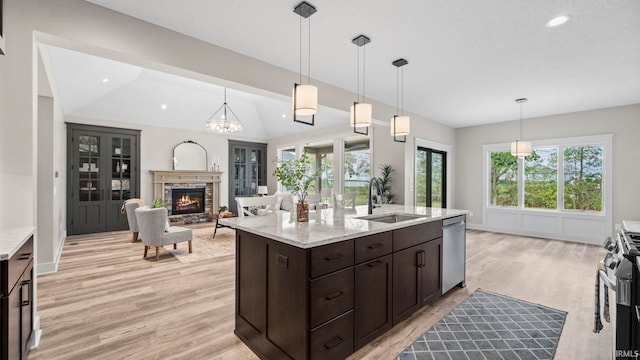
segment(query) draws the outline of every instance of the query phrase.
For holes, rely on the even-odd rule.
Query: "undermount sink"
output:
[[[425,215],[419,215],[407,213],[395,213],[391,214],[387,214],[371,215],[359,217],[357,218],[370,221],[382,222],[387,223],[396,223],[401,222],[408,221],[425,217]]]

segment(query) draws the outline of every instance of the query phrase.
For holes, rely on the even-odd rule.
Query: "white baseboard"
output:
[[[62,251],[66,237],[67,231],[63,231],[59,240],[58,247],[55,254],[53,262],[43,263],[37,263],[37,274],[42,275],[57,272],[59,262]]]
[[[40,328],[40,316],[36,314],[33,319],[34,326],[30,340],[30,348],[31,350],[35,349],[39,346],[40,338],[41,340],[42,331]]]

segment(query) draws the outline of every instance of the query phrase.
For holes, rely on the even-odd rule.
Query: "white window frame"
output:
[[[486,230],[583,242],[598,244],[602,243],[603,239],[612,234],[612,208],[613,134],[576,137],[532,141],[532,148],[588,146],[601,146],[603,150],[602,159],[603,163],[602,190],[602,211],[595,212],[564,210],[564,165],[563,151],[558,150],[558,166],[557,181],[563,185],[558,187],[558,209],[537,209],[524,207],[524,172],[523,159],[518,159],[518,207],[496,206],[490,205],[489,181],[490,153],[500,151],[510,151],[510,143],[483,145],[483,206],[482,227]]]

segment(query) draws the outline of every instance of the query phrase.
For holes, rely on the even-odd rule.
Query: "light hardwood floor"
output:
[[[79,359],[258,359],[234,334],[234,255],[184,265],[164,250],[158,263],[151,257],[142,260],[143,244],[131,244],[129,231],[67,237],[57,273],[38,277],[37,296],[43,334],[39,348],[31,352],[31,360]],[[603,332],[592,334],[593,286],[597,262],[604,256],[604,249],[590,245],[476,231],[467,231],[467,287],[454,289],[351,356],[350,359],[391,359],[475,290],[479,288],[567,311],[568,315],[555,359],[610,359],[613,346],[611,324],[606,323]],[[195,225],[191,228],[211,227],[211,223]],[[232,233],[228,228],[217,231]]]

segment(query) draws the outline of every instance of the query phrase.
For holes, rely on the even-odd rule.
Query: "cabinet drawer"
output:
[[[311,328],[314,328],[323,323],[353,308],[353,301],[354,277],[353,266],[349,268],[321,277],[311,281],[310,289],[311,315]]]
[[[442,236],[442,220],[438,221],[434,221],[409,227],[393,230],[393,250],[394,252],[431,240],[438,238]]]
[[[33,258],[33,236],[31,236],[15,254],[9,259],[8,268],[8,289],[7,293],[10,292],[24,271],[30,263]]]
[[[348,240],[337,243],[326,245],[311,249],[311,263],[310,276],[313,278],[353,265],[354,261],[354,249],[353,240]]]
[[[354,350],[353,345],[353,310],[327,323],[311,332],[311,340],[310,359],[317,360],[343,359],[352,354]]]
[[[388,231],[383,233],[368,236],[360,238],[354,240],[355,254],[355,263],[357,264],[363,262],[385,255],[392,253],[392,232]]]

